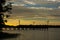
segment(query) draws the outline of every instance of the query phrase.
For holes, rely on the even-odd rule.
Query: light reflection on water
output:
[[[35,29],[37,30],[20,30],[10,31],[11,32],[13,32],[21,34],[20,36],[19,34],[19,36],[15,38],[5,39],[6,40],[60,40],[60,28],[48,28],[48,30],[44,29],[39,29],[41,30],[37,29],[39,30]],[[8,31],[6,31],[8,32],[10,32]]]

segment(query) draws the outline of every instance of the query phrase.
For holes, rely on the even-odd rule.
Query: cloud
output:
[[[55,0],[47,0],[50,1],[57,1]]]
[[[26,8],[33,9],[42,9],[49,10],[53,10],[53,8],[41,7],[28,7]]]
[[[26,2],[26,3],[35,5],[36,3],[29,1],[25,0],[24,2]]]

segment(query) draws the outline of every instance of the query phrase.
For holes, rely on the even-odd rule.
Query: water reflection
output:
[[[13,35],[10,34],[10,37],[8,37],[5,39],[3,40],[60,40],[60,28],[49,28],[47,29],[49,30],[40,28],[36,29],[38,28],[32,29],[33,28],[29,29],[26,30],[25,28],[25,30],[21,29],[20,30],[8,31],[6,32],[14,32],[15,31],[17,34],[17,32],[22,35],[17,36],[16,34]]]
[[[12,35],[12,33],[0,32],[0,40],[8,39],[13,38],[19,37],[17,36],[20,34],[15,34],[13,33]]]

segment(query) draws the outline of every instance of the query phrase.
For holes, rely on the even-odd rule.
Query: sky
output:
[[[35,25],[47,25],[47,22],[49,20],[50,21],[48,25],[60,25],[60,9],[58,7],[57,8],[55,8],[56,5],[55,5],[57,3],[53,2],[53,4],[51,3],[51,4],[46,3],[45,5],[44,2],[43,2],[44,5],[40,5],[44,7],[41,7],[39,6],[39,8],[34,6],[38,6],[38,4],[40,4],[40,2],[41,0],[39,0],[37,1],[37,0],[17,0],[15,3],[20,2],[18,3],[19,5],[18,6],[13,6],[13,9],[12,9],[12,14],[10,14],[11,16],[9,18],[6,19],[9,21],[6,23],[7,25],[18,25],[21,24],[21,25],[30,25],[30,24],[33,24],[33,22],[35,22]],[[50,8],[45,8],[46,6]],[[23,6],[20,6],[20,4]],[[20,20],[20,23],[19,23],[19,20]],[[44,0],[45,2],[46,0]],[[26,5],[28,5],[26,6]],[[50,1],[51,1],[51,0]],[[48,5],[47,4],[48,4]],[[31,5],[32,5],[32,6]],[[54,8],[54,9],[53,9]]]
[[[49,2],[45,0],[37,0],[39,1],[35,0],[16,0],[14,3],[19,6],[20,4],[20,6],[29,7],[38,7],[36,8],[41,7],[54,8],[60,6],[60,2],[56,3],[58,2],[53,2],[50,0],[48,0],[52,2]],[[58,4],[58,5],[57,6],[57,4]]]

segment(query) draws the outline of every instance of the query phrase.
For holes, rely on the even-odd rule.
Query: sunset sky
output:
[[[8,23],[7,21],[6,25],[15,25],[13,26],[19,25],[19,21],[20,21],[20,25],[32,25],[30,24],[35,25],[47,25],[47,22],[49,19],[49,24],[48,25],[60,25],[60,7],[59,9],[60,5],[60,2],[55,2],[57,3],[53,2],[52,1],[49,5],[47,2],[45,3],[42,2],[40,3],[41,0],[36,1],[38,0],[16,0],[15,3],[14,2],[12,9],[13,7],[12,12],[13,13],[9,15],[11,15],[8,19],[7,17]],[[58,0],[56,0],[56,1],[60,1]],[[47,0],[43,0],[45,1]],[[53,0],[54,2],[55,0]],[[42,3],[42,4],[41,5],[41,3]],[[56,5],[57,5],[57,6],[56,7]],[[50,0],[50,1],[51,1],[51,0]]]

